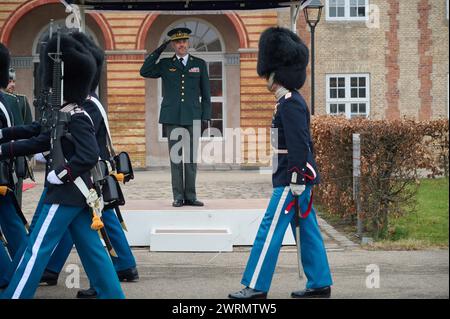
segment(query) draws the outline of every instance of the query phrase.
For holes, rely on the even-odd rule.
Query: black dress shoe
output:
[[[117,271],[117,274],[120,282],[126,282],[124,281],[131,282],[136,282],[140,279],[139,278],[138,272],[136,267],[133,267],[128,269],[120,271]]]
[[[40,280],[41,285],[42,284],[46,284],[49,286],[53,286],[57,285],[58,278],[60,274],[46,269],[43,274]]]
[[[172,206],[175,207],[182,207],[183,205],[183,200],[175,200],[174,202],[173,200]]]
[[[204,203],[200,201],[196,200],[185,200],[184,203],[184,205],[191,206],[204,206]]]
[[[231,293],[227,296],[232,299],[266,299],[267,297],[267,292],[264,292],[260,291],[247,287],[240,291],[233,293]]]
[[[312,288],[299,291],[295,291],[291,293],[291,297],[294,298],[330,298],[331,294],[331,289],[328,285],[327,287],[317,288]]]
[[[83,299],[93,299],[97,298],[97,293],[95,289],[91,287],[88,289],[82,289],[77,292],[76,298]]]

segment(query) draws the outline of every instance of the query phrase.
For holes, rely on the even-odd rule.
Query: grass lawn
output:
[[[402,249],[411,250],[438,247],[448,247],[449,241],[449,178],[440,178],[438,179],[422,179],[417,196],[417,207],[416,211],[407,214],[399,218],[390,221],[389,229],[389,233],[386,238],[367,246],[368,249],[387,249],[391,250]],[[353,240],[358,241],[355,235],[356,230],[355,226],[349,226],[344,224],[345,221],[340,221],[334,216],[330,216],[326,214],[321,214],[322,217],[339,230],[343,232]]]

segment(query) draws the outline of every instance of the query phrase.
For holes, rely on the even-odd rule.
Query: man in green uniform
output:
[[[31,124],[33,120],[32,117],[31,109],[30,105],[26,96],[22,94],[18,94],[15,90],[16,86],[16,73],[14,68],[10,68],[9,73],[9,82],[6,91],[11,94],[15,95],[17,98],[20,115],[20,119],[15,122],[15,125],[19,125],[26,124],[26,125]]]
[[[8,111],[10,112],[11,118],[11,125],[16,126],[26,124],[31,124],[32,122],[31,110],[26,96],[15,93],[16,74],[14,68],[9,68],[9,80],[7,88],[2,89],[4,94],[4,98],[7,104]],[[30,170],[26,157],[17,157],[15,160],[15,171],[18,178],[15,190],[17,201],[20,207],[22,204],[22,192],[23,180],[26,176],[28,171]]]
[[[160,113],[159,122],[165,126],[168,139],[171,164],[172,186],[174,200],[173,207],[180,207],[184,205],[197,206],[205,205],[197,199],[195,185],[197,167],[195,157],[196,157],[198,141],[194,141],[193,135],[194,125],[200,125],[201,121],[209,121],[211,117],[211,106],[210,89],[207,66],[204,60],[188,54],[190,29],[185,28],[177,28],[168,32],[169,40],[165,42],[147,57],[140,71],[141,76],[148,78],[162,78],[162,91],[163,99]],[[175,52],[174,56],[170,58],[164,58],[157,62],[161,54],[170,42]]]

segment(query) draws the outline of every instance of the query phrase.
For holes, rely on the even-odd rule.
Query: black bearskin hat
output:
[[[63,94],[65,102],[81,104],[86,98],[90,92],[91,85],[95,75],[96,69],[95,61],[91,53],[80,43],[71,37],[63,34],[60,37],[60,48],[62,55],[61,59],[64,63],[64,74],[63,72],[64,90]],[[55,53],[57,50],[57,37],[55,34],[47,45],[45,50],[44,73],[44,85],[48,87],[52,87],[53,65],[53,60],[49,57],[49,53]]]
[[[257,72],[259,76],[269,78],[270,74],[274,71],[274,81],[282,85],[288,89],[299,89],[303,86],[306,79],[306,69],[309,59],[309,52],[308,48],[300,38],[294,33],[286,28],[278,27],[272,27],[265,30],[261,35],[259,42],[259,49],[257,67]]]
[[[0,45],[0,88],[5,88],[8,86],[9,80],[10,57],[10,54],[8,49],[1,42]]]
[[[105,55],[103,49],[97,46],[94,41],[89,38],[86,34],[80,32],[76,32],[72,34],[75,39],[82,44],[88,49],[95,59],[97,68],[95,76],[91,86],[90,91],[91,92],[95,91],[100,81]]]

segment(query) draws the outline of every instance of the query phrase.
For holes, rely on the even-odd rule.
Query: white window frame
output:
[[[330,0],[326,0],[326,20],[329,21],[344,21],[342,22],[349,21],[361,21],[363,22],[368,21],[369,17],[369,0],[365,0],[365,6],[366,10],[365,11],[366,15],[363,17],[351,17],[350,14],[350,1],[352,0],[344,0],[345,4],[344,8],[345,12],[344,17],[330,17],[329,12],[330,14]]]
[[[346,118],[352,118],[351,104],[358,103],[366,103],[366,111],[365,115],[367,119],[370,117],[370,73],[353,73],[351,74],[326,74],[326,111],[328,115],[339,115],[343,113],[331,114],[330,111],[330,104],[345,104],[345,113]],[[366,98],[351,98],[351,77],[364,77],[366,80]],[[345,78],[345,98],[330,98],[330,78],[340,78],[338,77]]]

